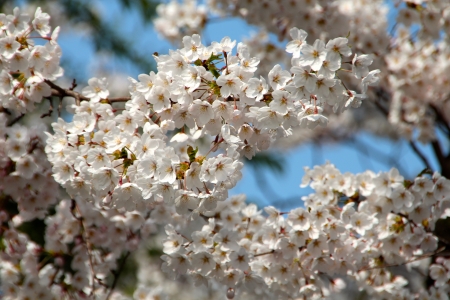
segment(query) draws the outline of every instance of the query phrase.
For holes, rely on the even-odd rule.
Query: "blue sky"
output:
[[[405,141],[394,142],[372,136],[366,133],[360,133],[355,137],[359,142],[364,144],[366,151],[359,151],[351,144],[328,144],[320,146],[309,144],[303,145],[287,151],[282,152],[286,165],[285,172],[281,174],[274,173],[268,169],[264,169],[262,176],[266,178],[266,182],[275,195],[271,195],[268,191],[261,190],[261,185],[257,184],[255,176],[251,168],[245,167],[243,171],[243,180],[232,190],[231,194],[246,193],[249,201],[254,202],[261,206],[270,205],[285,209],[301,205],[300,197],[310,193],[311,189],[300,189],[299,184],[304,173],[303,167],[307,166],[311,167],[328,161],[336,165],[341,172],[348,172],[357,173],[370,169],[376,172],[389,170],[392,166],[392,162],[387,162],[384,156],[390,157],[404,168],[406,176],[410,177],[420,172],[424,167]],[[142,54],[151,56],[153,52],[166,53],[174,46],[159,37],[152,27],[141,22],[137,11],[123,13],[116,0],[110,0],[107,5],[102,1],[98,10],[123,34],[138,40],[138,51]],[[90,70],[89,65],[97,59],[93,48],[87,37],[79,34],[74,36],[72,31],[61,34],[60,43],[63,50],[63,58],[71,57],[77,65],[82,66],[77,72],[81,77],[88,78]],[[208,26],[202,37],[208,42],[221,40],[225,35],[239,42],[257,30],[236,17],[214,22]],[[136,68],[118,59],[114,58],[108,66],[111,72],[120,72],[136,78],[140,74]],[[432,157],[430,147],[418,146],[428,157]],[[436,162],[432,160],[432,164],[436,167]],[[391,21],[395,14],[390,14]],[[384,153],[383,157],[376,153]]]

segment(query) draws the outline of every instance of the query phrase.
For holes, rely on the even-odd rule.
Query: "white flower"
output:
[[[194,251],[197,252],[204,251],[208,251],[213,245],[212,235],[211,237],[209,233],[210,232],[200,231],[196,231],[191,235],[192,239],[192,246],[194,247]]]
[[[306,87],[307,91],[313,94],[316,88],[317,75],[313,73],[311,73],[309,67],[301,68],[303,67],[294,66],[291,68],[291,72],[296,75],[293,79],[294,83],[296,87]]]
[[[40,7],[39,6],[36,10],[34,19],[32,22],[34,29],[42,36],[46,36],[50,33],[51,29],[49,25],[50,16],[46,13],[43,13]]]
[[[193,103],[189,108],[189,113],[195,117],[195,120],[198,126],[203,126],[207,123],[212,119],[214,118],[214,111],[210,103],[209,102],[198,99],[197,99],[193,101]]]
[[[351,220],[351,224],[353,229],[355,229],[357,233],[363,236],[365,235],[366,231],[366,230],[370,230],[373,226],[374,222],[374,218],[364,213],[357,212],[352,215]]]
[[[339,37],[334,39],[327,42],[326,47],[326,48],[329,53],[331,61],[332,60],[339,60],[340,62],[340,57],[341,55],[347,57],[351,55],[351,50],[349,46],[347,45],[348,43],[348,38]]]
[[[96,123],[96,121],[95,116],[92,115],[86,112],[83,112],[79,114],[75,114],[72,121],[66,130],[73,134],[79,135],[83,133],[84,132],[92,132]]]
[[[335,85],[336,81],[337,80],[333,79],[327,78],[322,75],[319,75],[315,83],[316,84],[315,93],[316,93],[318,97],[323,97],[323,98],[327,97],[330,93],[330,88]]]
[[[326,236],[322,234],[316,239],[314,239],[308,243],[307,248],[308,253],[312,255],[313,257],[317,258],[321,256],[325,252],[323,251],[328,251],[329,249],[327,242],[328,242]]]
[[[270,103],[270,108],[283,115],[287,114],[290,109],[291,111],[294,107],[294,100],[288,92],[284,91],[277,90],[272,93],[273,100]]]
[[[107,167],[103,167],[98,169],[93,169],[92,184],[93,188],[97,190],[104,190],[110,188],[111,185],[115,186],[118,182],[119,178],[119,174],[116,169]]]
[[[186,57],[190,60],[193,61],[197,60],[199,57],[199,53],[203,50],[203,46],[201,42],[201,37],[197,34],[195,34],[191,36],[193,37],[185,36],[183,39],[184,48]]]
[[[269,83],[274,90],[278,90],[285,87],[287,82],[291,79],[291,77],[290,73],[286,70],[282,70],[281,66],[277,64],[271,70],[268,75]]]
[[[105,166],[110,167],[111,163],[111,162],[107,154],[104,150],[103,148],[97,147],[96,148],[90,149],[87,154],[87,158],[86,161],[95,169],[97,169]]]
[[[312,70],[317,71],[321,68],[322,64],[326,57],[327,53],[324,42],[318,39],[314,42],[313,46],[307,45],[304,46],[301,51],[302,55],[300,56],[299,63],[303,66],[310,66]]]
[[[170,99],[170,94],[167,89],[161,86],[157,86],[153,87],[148,98],[148,100],[152,105],[153,103],[153,108],[156,112],[160,112],[170,106],[170,102],[169,97]]]
[[[177,191],[178,196],[175,199],[176,210],[180,215],[185,214],[189,212],[189,210],[193,210],[197,208],[199,204],[198,198],[196,194],[190,191],[180,190],[182,191]]]
[[[124,207],[129,212],[136,209],[136,204],[138,204],[142,198],[141,191],[138,186],[134,183],[129,183],[129,182],[121,185],[114,190],[113,197],[113,203],[117,209]]]
[[[222,75],[217,79],[216,83],[220,86],[221,86],[220,92],[222,97],[225,98],[229,97],[231,95],[238,95],[243,84],[241,80],[234,74],[232,74],[234,73],[226,75]]]
[[[163,252],[167,254],[172,254],[178,252],[181,248],[184,242],[183,237],[178,234],[169,234],[166,239],[163,243]]]
[[[0,38],[0,55],[1,55],[7,59],[8,59],[12,58],[19,49],[20,47],[20,43],[16,41],[14,36],[5,36],[7,37]]]
[[[373,59],[372,55],[362,55],[358,56],[356,53],[352,61],[352,72],[355,76],[357,79],[365,77],[369,74],[369,71],[368,66],[372,65]]]
[[[288,220],[290,224],[293,228],[295,230],[299,230],[301,231],[309,229],[311,220],[311,216],[310,215],[307,211],[302,208],[297,208],[289,212],[288,216]]]
[[[265,80],[261,75],[259,79],[255,78],[251,78],[248,83],[248,85],[245,91],[246,95],[251,98],[255,98],[256,101],[260,101],[263,97],[268,91],[268,86]]]
[[[91,99],[92,102],[98,102],[102,99],[106,99],[109,95],[109,91],[107,89],[107,85],[106,78],[100,79],[94,77],[94,78],[89,79],[88,82],[89,86],[84,88],[83,87],[82,94],[85,96]]]
[[[176,179],[176,169],[173,164],[171,160],[165,157],[164,157],[159,160],[158,168],[159,178],[160,182],[166,182],[170,184],[173,183]]]
[[[294,58],[299,57],[303,47],[306,45],[306,41],[307,33],[303,30],[293,27],[295,28],[291,28],[289,32],[291,37],[293,40],[289,42],[286,46],[286,52],[291,53],[292,53]]]
[[[234,251],[229,255],[230,261],[229,263],[232,268],[238,269],[244,271],[246,271],[249,267],[249,258],[246,250],[242,247],[237,251]]]
[[[448,275],[449,275],[448,271],[442,266],[440,265],[434,264],[430,266],[430,272],[429,270],[430,276],[431,278],[435,280],[435,286],[438,287],[444,286],[448,281],[449,279]]]
[[[300,122],[300,126],[304,128],[306,127],[310,129],[314,129],[317,125],[324,126],[328,123],[328,118],[327,118],[320,113],[324,110],[320,107],[319,107],[312,105],[309,104],[304,106],[306,107],[299,113],[297,117]]]
[[[13,175],[20,176],[27,179],[31,179],[35,173],[39,171],[39,166],[31,155],[25,155],[16,160],[16,171],[11,174]]]
[[[446,177],[441,177],[436,180],[433,190],[433,194],[435,198],[441,201],[445,200],[450,199],[450,180],[445,178]]]
[[[234,47],[235,47],[236,43],[236,41],[231,41],[230,37],[227,36],[223,38],[222,39],[220,43],[214,42],[213,41],[212,45],[218,53],[219,52],[231,52]]]
[[[380,79],[379,77],[376,77],[381,71],[377,69],[371,71],[363,78],[361,83],[362,87],[362,93],[364,94],[367,92],[368,86],[372,86],[377,85]]]
[[[191,264],[193,269],[203,275],[205,275],[208,273],[215,267],[216,263],[213,257],[210,253],[203,251],[199,252],[192,255]]]

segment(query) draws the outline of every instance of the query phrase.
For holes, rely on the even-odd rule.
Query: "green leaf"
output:
[[[191,163],[195,161],[196,155],[198,151],[198,147],[195,148],[195,151],[192,146],[189,146],[187,149],[187,153],[189,157],[189,159]]]

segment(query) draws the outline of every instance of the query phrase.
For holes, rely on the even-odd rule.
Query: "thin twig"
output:
[[[88,239],[86,228],[85,224],[84,224],[80,209],[76,203],[76,201],[72,199],[71,207],[71,211],[74,218],[78,220],[82,229],[83,235],[82,233],[82,238],[87,251],[90,269],[92,278],[91,277],[92,283],[90,296],[94,295],[94,300],[95,298],[94,292],[95,288],[95,274],[94,270],[93,265],[90,243]],[[78,217],[75,215],[74,210],[77,209],[80,216]]]
[[[266,255],[271,254],[272,254],[276,251],[274,250],[270,250],[272,251],[256,254],[252,255],[255,257]]]
[[[55,96],[62,97],[66,97],[66,96],[75,98],[77,100],[82,100],[87,101],[90,99],[70,89],[65,89],[48,80],[45,80],[45,81],[52,89],[52,95]],[[77,105],[79,105],[78,102]]]
[[[61,98],[64,97],[71,97],[76,99],[77,106],[78,104],[79,106],[81,101],[88,101],[91,99],[73,90],[76,86],[75,82],[72,83],[72,87],[68,89],[65,89],[52,82],[48,80],[44,80],[52,89],[52,96],[56,96]],[[106,99],[109,103],[126,102],[132,99],[130,98],[132,97],[118,97],[114,98],[110,98]]]
[[[115,98],[110,98],[106,99],[111,103],[126,102],[132,99],[130,98],[132,97],[119,97]]]
[[[436,114],[437,118],[446,129],[448,134],[450,134],[450,122],[448,122],[445,118],[445,117],[441,112],[435,105],[431,104],[430,105],[430,106]]]
[[[22,114],[18,116],[12,120],[7,124],[7,127],[10,127],[22,119],[25,115],[26,114]]]
[[[412,149],[422,161],[426,167],[427,168],[431,170],[433,170],[431,166],[431,165],[428,160],[425,156],[417,147],[413,141],[409,141],[409,144]]]
[[[53,106],[51,98],[46,98],[49,102],[50,105],[49,108],[48,112],[41,115],[40,118],[43,118],[51,116],[53,112]]]
[[[117,271],[112,271],[112,273],[114,277],[113,284],[112,282],[111,288],[105,300],[109,300],[118,282],[118,280],[124,268],[126,260],[127,260],[131,253],[132,252],[127,251],[121,262]]]
[[[407,261],[403,263],[397,264],[389,264],[380,266],[370,267],[361,268],[358,272],[369,270],[385,268],[400,266],[404,265],[420,260],[431,257],[440,253],[445,250],[445,247],[441,247],[436,251],[432,253],[425,254],[417,257],[411,260]]]

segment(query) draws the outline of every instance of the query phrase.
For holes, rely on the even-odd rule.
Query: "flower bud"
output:
[[[234,289],[230,287],[229,289],[228,287],[227,294],[227,299],[234,299],[235,294],[235,290]]]

